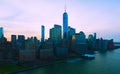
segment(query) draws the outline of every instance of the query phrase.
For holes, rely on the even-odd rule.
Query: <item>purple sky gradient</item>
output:
[[[69,26],[71,26],[76,29],[77,32],[84,31],[87,36],[90,34],[93,34],[95,31],[97,34],[97,38],[101,38],[102,37],[105,39],[114,39],[114,41],[120,41],[120,0],[65,0],[67,1],[63,0],[0,0],[0,27],[3,27],[4,29],[4,33],[7,38],[10,38],[11,34],[15,34],[17,35],[22,34],[26,36],[26,37],[31,36],[37,36],[39,40],[40,39],[41,31],[41,25],[44,25],[45,27],[45,37],[48,38],[49,36],[49,29],[53,27],[55,25],[53,24],[58,24],[62,26],[62,15],[64,11],[64,7],[66,3],[67,7],[67,11],[69,18]]]

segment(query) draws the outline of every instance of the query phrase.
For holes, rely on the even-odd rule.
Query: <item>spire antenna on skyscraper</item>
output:
[[[66,11],[66,3],[65,5],[65,13]]]

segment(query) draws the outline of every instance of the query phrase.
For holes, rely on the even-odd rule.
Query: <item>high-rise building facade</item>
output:
[[[72,48],[73,51],[79,54],[85,54],[87,52],[88,46],[86,41],[86,37],[85,33],[81,31],[81,32],[75,34],[75,44],[74,51]]]
[[[86,43],[86,36],[84,32],[83,31],[79,31],[81,32],[75,34],[75,39],[77,43]]]
[[[44,42],[45,30],[45,28],[42,24],[41,29],[41,42]]]
[[[16,35],[11,35],[11,42],[16,42],[17,40],[16,39]]]
[[[68,39],[68,15],[65,8],[65,12],[63,14],[63,39]]]
[[[18,37],[17,44],[20,49],[25,49],[25,36],[23,35],[18,35]]]
[[[4,28],[0,27],[0,37],[1,39],[4,35],[3,34],[3,29]]]
[[[76,31],[75,29],[69,26],[68,29],[68,38],[72,38],[73,35],[75,35]]]
[[[61,33],[62,29],[61,31],[61,26],[56,24],[55,23],[54,28],[50,29],[50,39],[55,42],[59,42],[62,38],[62,31]]]
[[[94,40],[96,40],[96,33],[94,33]]]
[[[11,35],[11,41],[12,45],[15,45],[17,41],[16,36],[17,35]]]
[[[21,42],[25,41],[25,36],[23,35],[18,35],[18,42]]]

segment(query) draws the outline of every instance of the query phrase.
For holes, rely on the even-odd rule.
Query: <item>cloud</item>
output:
[[[10,20],[15,18],[21,15],[21,13],[20,9],[16,8],[17,7],[13,5],[15,4],[8,3],[7,0],[1,0],[0,3],[0,20]]]

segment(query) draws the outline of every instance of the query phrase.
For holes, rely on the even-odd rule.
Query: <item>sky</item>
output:
[[[40,39],[41,33],[41,25],[44,25],[45,27],[45,38],[47,39],[49,36],[49,29],[53,27],[55,25],[53,24],[58,24],[62,26],[62,17],[65,10],[65,5],[66,5],[68,16],[68,22],[70,27],[76,28],[76,32],[78,33],[81,31],[82,31],[86,34],[87,38],[89,34],[97,33],[97,38],[101,38],[101,37],[105,39],[114,39],[115,42],[120,42],[120,0],[0,0],[0,27],[3,27],[4,29],[4,36],[8,38],[9,41],[12,34],[19,35],[25,35],[27,39],[27,37],[36,36]]]

